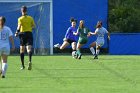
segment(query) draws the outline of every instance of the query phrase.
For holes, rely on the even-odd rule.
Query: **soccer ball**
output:
[[[76,51],[73,51],[72,53],[72,57],[75,58],[77,58],[77,54]]]

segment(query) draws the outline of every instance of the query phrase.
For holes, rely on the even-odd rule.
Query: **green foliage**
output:
[[[122,32],[126,33],[130,32],[128,33],[137,32],[135,33],[140,32],[140,8],[139,4],[140,6],[140,1],[138,0],[109,0],[109,28],[110,32]]]

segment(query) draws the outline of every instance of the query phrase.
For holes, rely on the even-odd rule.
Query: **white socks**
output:
[[[91,51],[93,55],[95,55],[95,51],[93,47],[91,47],[90,50]]]
[[[2,63],[2,75],[5,76],[7,69],[8,66],[7,63]]]
[[[95,51],[93,47],[91,47],[90,50],[91,51],[93,55],[95,55]],[[96,55],[99,55],[100,50],[97,50],[96,48]]]
[[[97,50],[96,48],[96,55],[99,55],[100,50]]]

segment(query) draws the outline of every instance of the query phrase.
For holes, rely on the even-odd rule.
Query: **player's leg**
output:
[[[33,69],[32,68],[32,50],[33,40],[33,36],[31,32],[27,32],[29,33],[26,33],[27,41],[26,45],[28,45],[26,47],[29,58],[28,69],[29,70]]]
[[[82,55],[80,51],[81,47],[85,44],[80,44],[80,42],[78,42],[77,47],[77,49],[78,59],[82,59],[81,58]]]
[[[21,70],[25,68],[24,62],[24,58],[25,46],[22,46],[21,44],[20,49],[20,56],[22,67],[21,65]]]
[[[96,54],[94,58],[94,59],[98,59],[99,51],[100,53],[100,48],[101,46],[97,44],[96,47]]]
[[[62,50],[66,48],[66,47],[70,45],[67,41],[64,41],[62,45],[60,46],[60,50]]]
[[[20,44],[20,54],[21,66],[21,70],[25,68],[24,61],[24,57],[25,47],[25,42],[26,44],[25,40],[26,42],[26,38],[24,34],[25,33],[21,33],[19,34]]]
[[[32,47],[33,46],[29,45],[26,47],[29,58],[28,69],[29,70],[33,69],[32,68]]]
[[[71,43],[72,49],[72,56],[73,58],[77,58],[78,56],[76,50],[76,42],[75,41]],[[73,54],[74,52],[74,56]]]
[[[95,53],[94,47],[96,46],[96,42],[94,42],[90,44],[90,50],[94,57]]]
[[[101,46],[99,45],[97,45],[96,48],[96,55],[99,55],[100,50]]]
[[[102,38],[101,40],[97,40],[96,45],[96,54],[94,58],[94,59],[98,59],[98,56],[100,52],[100,48],[104,45],[104,40]]]
[[[2,65],[2,72],[1,77],[4,78],[5,78],[6,73],[7,69],[8,66],[7,61],[8,56],[4,54],[3,53],[1,57]]]
[[[76,51],[76,42],[72,42],[71,44],[73,52],[74,51]]]

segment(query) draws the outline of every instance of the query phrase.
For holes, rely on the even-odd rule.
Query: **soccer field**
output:
[[[71,56],[34,56],[33,59],[33,69],[30,71],[26,70],[19,70],[20,68],[20,64],[19,60],[20,60],[18,56],[10,56],[9,59],[9,66],[7,74],[5,79],[0,79],[0,93],[140,93],[140,57],[138,56],[118,56],[102,55],[101,57],[100,55],[98,60],[93,60],[91,56],[83,56],[81,60],[72,59]],[[28,58],[27,55],[25,59],[27,61]]]

